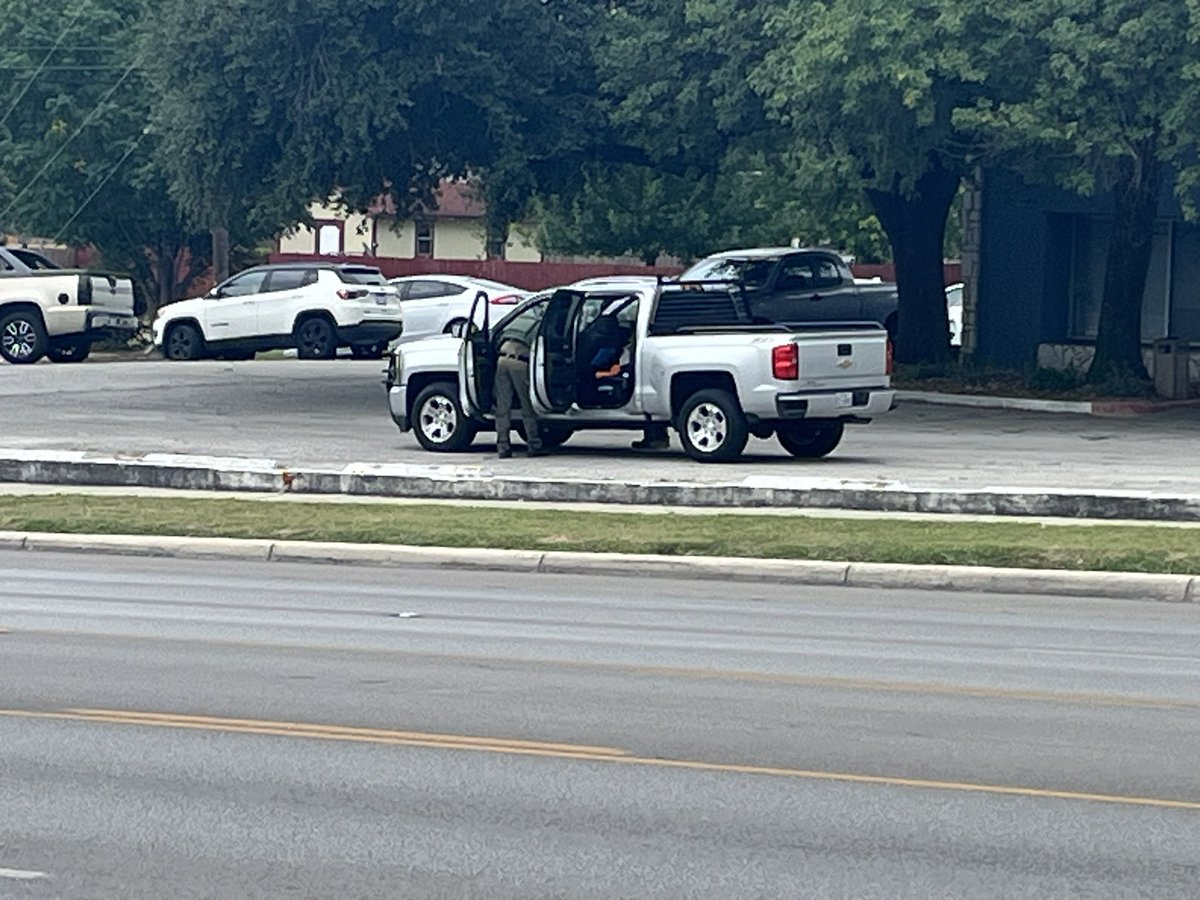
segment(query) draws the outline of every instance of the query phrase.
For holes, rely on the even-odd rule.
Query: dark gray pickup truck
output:
[[[750,249],[724,252],[701,259],[679,277],[682,282],[715,281],[733,281],[742,286],[748,308],[755,317],[783,324],[799,324],[827,321],[874,321],[883,324],[890,336],[895,337],[898,297],[895,284],[885,283],[857,283],[844,259],[836,252],[824,249],[787,247]]]

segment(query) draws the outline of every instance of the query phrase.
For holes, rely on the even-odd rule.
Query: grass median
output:
[[[57,494],[0,497],[0,530],[144,535],[155,534],[187,536],[357,542],[412,545],[800,559],[1200,574],[1200,529],[1120,525],[1043,525],[1034,523],[939,521],[890,518],[814,518],[794,516],[606,512],[454,505],[269,502],[248,498],[212,499]]]

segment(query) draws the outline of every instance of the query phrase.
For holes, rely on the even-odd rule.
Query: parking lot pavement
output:
[[[670,452],[637,452],[628,446],[638,433],[598,432],[577,435],[558,453],[541,459],[497,461],[487,434],[467,453],[440,456],[422,451],[412,436],[399,433],[388,416],[380,362],[276,360],[244,363],[92,362],[81,365],[0,366],[1,448],[87,450],[110,454],[176,453],[272,459],[289,466],[343,467],[353,463],[395,463],[487,474],[707,483],[736,481],[764,487],[856,483],[960,490],[1027,488],[1200,494],[1200,409],[1185,409],[1139,417],[1109,418],[909,404],[869,425],[852,427],[835,455],[821,461],[798,461],[785,454],[774,441],[752,440],[742,463],[718,466],[697,464],[683,457],[676,440]]]

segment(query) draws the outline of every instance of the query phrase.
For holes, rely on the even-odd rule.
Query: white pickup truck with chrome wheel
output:
[[[133,283],[128,279],[104,273],[62,268],[34,251],[23,248],[0,247],[0,357],[12,364],[33,364],[46,357],[55,362],[80,362],[87,358],[95,340],[132,337],[139,325],[135,312]]]
[[[402,431],[412,430],[424,449],[439,451],[465,450],[479,432],[491,428],[497,347],[508,337],[519,334],[531,345],[531,396],[542,423],[544,444],[559,444],[579,429],[641,430],[652,424],[676,428],[687,456],[702,462],[734,461],[742,452],[750,436],[775,437],[794,457],[825,457],[840,443],[846,423],[865,423],[894,407],[894,392],[890,385],[890,346],[886,331],[876,323],[854,322],[787,327],[751,318],[738,287],[714,283],[594,282],[534,295],[494,324],[482,293],[466,335],[436,337],[397,347],[390,359],[387,377],[390,415]]]

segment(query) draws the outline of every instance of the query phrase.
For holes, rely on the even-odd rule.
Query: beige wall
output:
[[[343,222],[342,237],[342,252],[346,255],[364,255],[366,251],[364,245],[370,245],[373,223],[368,216],[356,214],[347,217],[344,213],[321,203],[313,203],[309,209],[310,215],[317,220],[335,220]],[[299,226],[292,231],[281,236],[279,243],[281,253],[309,254],[318,252],[318,239],[317,232],[306,226]]]
[[[510,228],[505,257],[508,261],[518,262],[542,262],[542,254],[534,242],[534,228],[530,225],[515,224]]]
[[[415,255],[415,230],[414,223],[410,220],[397,220],[382,216],[377,222],[376,240],[378,244],[377,257],[412,259]]]
[[[433,258],[453,260],[480,260],[486,257],[485,235],[483,220],[471,219],[437,218],[433,223]]]
[[[437,218],[433,220],[434,238],[434,258],[452,260],[482,260],[486,258],[486,225],[482,218]],[[377,245],[374,255],[388,258],[411,259],[415,257],[415,226],[412,220],[398,220],[384,215],[375,221],[374,239]],[[368,216],[354,215],[347,218],[337,210],[315,202],[309,209],[314,220],[343,220],[343,253],[354,256],[365,254],[364,245],[371,242],[372,221]],[[540,262],[543,256],[534,243],[534,227],[515,225],[511,228],[505,252],[507,260],[518,262]],[[279,238],[280,253],[310,254],[318,251],[318,234],[306,226],[301,226]],[[355,232],[363,228],[363,235]]]

